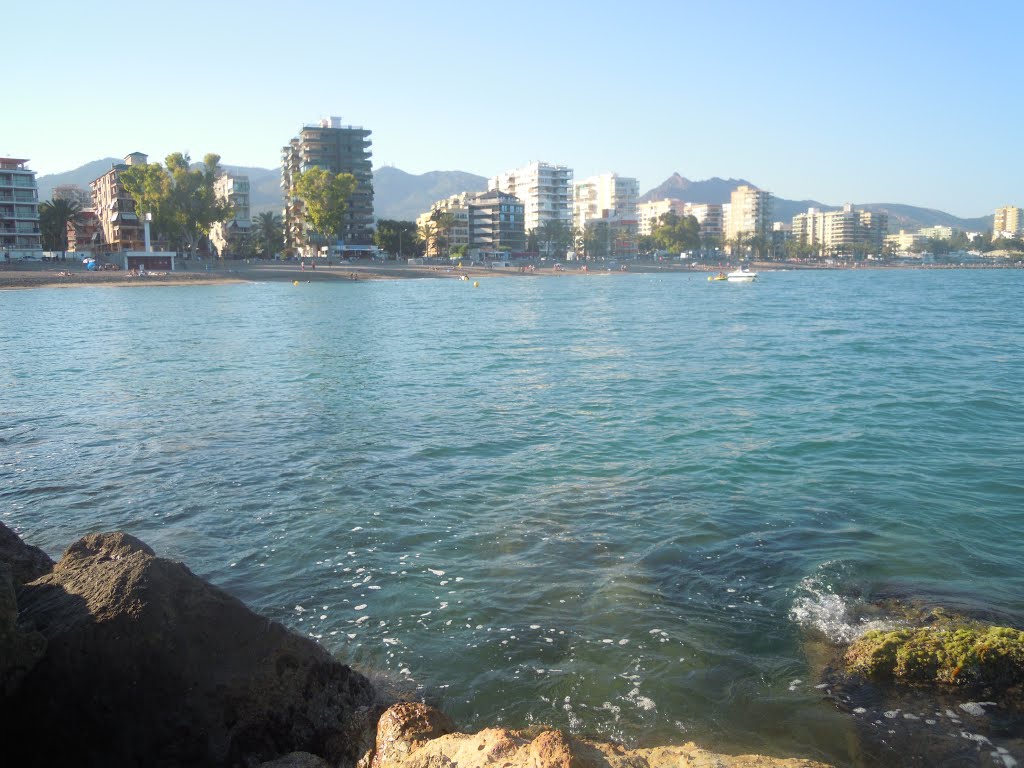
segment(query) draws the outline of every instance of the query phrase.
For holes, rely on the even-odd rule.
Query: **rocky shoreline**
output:
[[[629,750],[614,744],[575,738],[559,730],[538,726],[524,731],[490,727],[474,734],[461,733],[443,713],[421,702],[390,701],[366,677],[333,657],[316,643],[248,610],[240,601],[194,575],[186,566],[160,557],[144,543],[125,533],[89,534],[71,546],[56,563],[0,523],[0,717],[22,746],[18,765],[247,766],[369,768],[424,768],[494,766],[505,768],[731,768],[824,768],[820,762],[750,755],[730,756],[708,752],[693,744]]]

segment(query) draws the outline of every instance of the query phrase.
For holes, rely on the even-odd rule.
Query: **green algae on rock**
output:
[[[1024,682],[1024,632],[1010,628],[967,623],[948,622],[941,625],[868,632],[852,643],[845,656],[848,671],[875,680],[885,680],[921,684],[947,684],[1004,688]]]

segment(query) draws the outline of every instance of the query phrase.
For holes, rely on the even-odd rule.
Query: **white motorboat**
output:
[[[757,273],[749,270],[745,266],[741,266],[740,268],[727,274],[727,280],[731,282],[749,282],[754,281],[757,277]]]

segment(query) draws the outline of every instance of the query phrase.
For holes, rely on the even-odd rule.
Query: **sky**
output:
[[[457,169],[489,177],[536,160],[573,167],[576,180],[607,171],[638,178],[643,193],[677,172],[690,179],[743,178],[779,197],[826,203],[906,203],[968,217],[988,215],[999,205],[1024,205],[1024,55],[1024,4],[1021,0],[804,2],[649,0],[637,3],[520,0],[514,3],[406,0],[303,0],[297,3],[221,0],[162,2],[53,0],[47,3],[16,2],[3,13],[5,59],[9,64],[0,134],[0,156],[27,158],[39,176],[70,170],[97,159],[142,151],[157,161],[179,150],[198,160],[213,151],[228,165],[278,167],[281,147],[304,125],[332,115],[372,131],[374,166],[391,165],[411,173]]]

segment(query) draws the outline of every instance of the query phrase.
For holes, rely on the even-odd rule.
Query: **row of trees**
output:
[[[194,168],[187,153],[174,153],[166,157],[164,165],[151,163],[130,166],[119,172],[119,181],[134,201],[137,215],[151,215],[151,233],[154,240],[161,240],[176,248],[183,246],[194,252],[215,223],[226,221],[235,215],[227,201],[218,198],[214,188],[215,180],[222,172],[219,154],[206,154],[201,165]],[[350,174],[334,174],[319,168],[313,168],[298,176],[293,194],[302,200],[306,221],[312,231],[322,239],[338,236],[342,229],[347,202],[357,187],[357,179]],[[43,202],[39,207],[42,248],[48,251],[66,251],[68,247],[68,227],[79,225],[82,212],[78,201],[63,198]],[[283,223],[280,215],[265,211],[255,217],[253,231],[257,253],[268,258],[281,251],[285,244]]]

